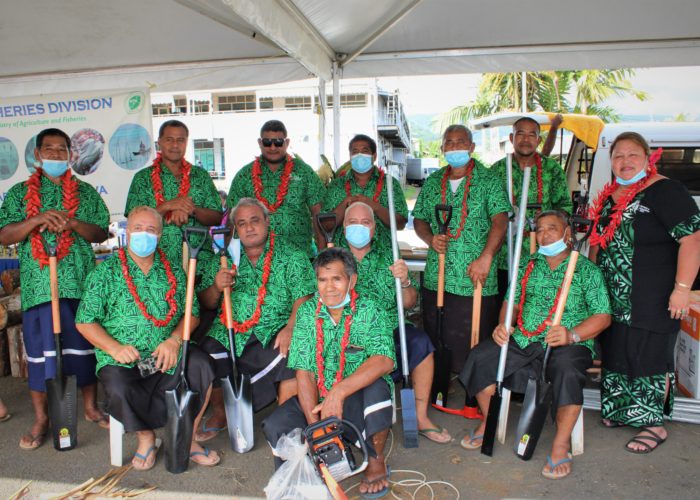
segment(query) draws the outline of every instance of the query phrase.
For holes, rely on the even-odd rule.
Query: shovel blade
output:
[[[241,373],[238,385],[234,384],[230,377],[221,378],[221,384],[223,392],[229,437],[232,450],[238,453],[244,453],[253,448],[254,444],[253,409],[252,398],[252,390],[249,376]]]
[[[407,387],[400,390],[400,398],[402,411],[403,443],[404,448],[416,448],[419,446],[418,439],[418,428],[416,406],[415,397],[415,393],[413,389]]]
[[[431,390],[431,403],[439,407],[446,407],[451,374],[451,369],[452,353],[450,348],[442,347],[435,351],[434,366],[434,373],[433,384]]]
[[[484,434],[482,441],[481,453],[488,456],[492,456],[498,423],[500,411],[502,403],[502,394],[497,390],[491,398],[488,413],[486,417],[486,422]]]
[[[175,389],[166,391],[165,396],[167,415],[167,421],[165,431],[166,470],[176,474],[186,471],[188,466],[196,412],[197,393],[188,389],[181,391]]]
[[[533,454],[545,423],[552,399],[552,387],[550,383],[530,378],[528,383],[517,428],[514,450],[517,456],[523,460],[529,460]]]
[[[65,377],[57,377],[46,381],[48,406],[49,416],[54,447],[59,451],[65,451],[73,449],[77,446],[77,380],[75,376],[69,376]]]

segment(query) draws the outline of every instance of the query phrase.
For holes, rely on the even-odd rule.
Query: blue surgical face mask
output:
[[[351,246],[355,248],[363,248],[369,244],[371,238],[370,235],[370,229],[366,226],[359,224],[352,224],[345,227],[345,235],[346,239]]]
[[[634,184],[642,179],[646,177],[647,173],[646,169],[643,169],[634,176],[628,180],[625,180],[617,176],[615,176],[617,183],[623,186],[626,186]]]
[[[470,154],[468,150],[452,150],[454,151],[449,151],[444,154],[445,158],[449,165],[455,168],[460,167],[465,165],[469,162],[470,158]]]
[[[368,172],[372,167],[372,155],[359,153],[351,156],[351,164],[352,170],[360,174]]]
[[[332,306],[329,305],[324,302],[322,298],[321,297],[321,302],[329,309],[339,309],[343,308],[348,304],[349,304],[351,299],[350,296],[350,285],[348,285],[348,289],[347,290],[344,298],[339,304]]]
[[[47,174],[52,177],[60,177],[67,171],[68,167],[68,160],[54,160],[42,159],[42,167],[44,171]]]
[[[135,253],[138,257],[147,257],[155,252],[158,242],[158,237],[154,234],[145,231],[141,232],[134,232],[130,234],[129,245],[129,249]]]
[[[552,257],[557,255],[566,250],[567,246],[563,238],[548,245],[543,245],[538,248],[538,253],[539,253],[547,257]]]

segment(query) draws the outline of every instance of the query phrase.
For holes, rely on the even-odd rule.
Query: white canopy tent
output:
[[[149,86],[153,91],[194,90],[268,84],[317,76],[321,81],[334,81],[334,93],[338,93],[338,78],[588,68],[700,65],[700,3],[696,0],[586,0],[495,0],[489,3],[475,0],[147,0],[61,0],[1,0],[0,35],[0,97],[75,91]]]

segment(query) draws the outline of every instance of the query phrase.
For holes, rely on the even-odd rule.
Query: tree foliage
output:
[[[526,73],[526,102],[528,111],[542,111],[596,115],[607,122],[618,122],[620,118],[613,108],[604,104],[609,97],[630,95],[642,101],[649,99],[647,94],[632,87],[630,79],[636,73],[631,69],[603,70],[551,71]],[[479,85],[479,92],[474,102],[454,108],[442,116],[441,129],[452,123],[465,123],[473,119],[500,112],[522,110],[522,73],[485,73]]]

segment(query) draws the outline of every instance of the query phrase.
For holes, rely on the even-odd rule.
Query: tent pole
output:
[[[333,76],[333,160],[336,170],[341,166],[340,159],[340,93],[339,89],[340,69],[338,63],[334,61],[332,70]]]
[[[318,117],[318,146],[319,162],[322,155],[325,155],[325,140],[326,132],[325,128],[326,123],[325,121],[326,99],[325,81],[323,78],[319,78],[318,89],[319,102]]]

